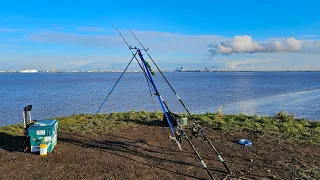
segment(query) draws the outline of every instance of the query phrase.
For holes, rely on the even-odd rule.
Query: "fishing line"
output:
[[[98,109],[94,115],[94,116],[97,115],[107,100],[117,85],[124,74],[133,60],[136,56],[137,53],[135,53],[124,70],[118,79],[115,84],[110,91],[106,97],[103,102]],[[84,130],[83,135],[86,130],[88,126],[90,126],[93,121],[92,119],[89,124],[84,128]]]

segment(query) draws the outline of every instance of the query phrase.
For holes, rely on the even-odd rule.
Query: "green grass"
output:
[[[277,134],[287,138],[291,138],[296,139],[307,141],[313,143],[320,143],[320,122],[314,121],[310,121],[306,119],[295,119],[294,115],[283,112],[278,112],[275,116],[271,117],[254,116],[250,116],[242,114],[236,115],[224,115],[220,113],[210,113],[195,115],[195,116],[201,124],[206,125],[212,126],[213,128],[225,131],[242,131],[261,132],[269,134]]]
[[[193,117],[202,125],[211,127],[211,128],[223,131],[242,131],[259,132],[279,135],[283,137],[306,141],[312,143],[316,144],[320,142],[320,122],[312,121],[305,119],[295,119],[293,115],[281,112],[272,117],[250,116],[242,114],[236,115],[224,115],[219,111],[215,113],[197,114]],[[69,132],[80,133],[84,132],[91,135],[117,131],[119,129],[131,126],[136,126],[140,124],[147,125],[161,125],[161,121],[164,115],[160,112],[149,112],[141,111],[139,112],[132,111],[124,113],[98,114],[96,116],[88,114],[81,114],[64,117],[55,118],[59,121],[59,132]],[[23,135],[23,125],[15,125],[0,127],[0,134],[2,132],[11,135]],[[188,123],[191,124],[191,120],[188,116]]]
[[[130,126],[134,126],[138,124],[150,123],[154,123],[158,121],[158,120],[162,118],[162,114],[159,112],[149,112],[141,111],[139,112],[132,111],[125,113],[117,113],[119,112],[108,114],[99,114],[95,115],[85,114],[74,115],[67,117],[60,117],[56,119],[59,120],[59,132],[73,132],[80,133],[84,132],[90,134],[99,134],[109,132],[113,132],[119,130],[120,128],[124,128]]]
[[[16,136],[22,136],[23,134],[24,129],[23,124],[18,124],[16,125],[12,125],[8,126],[0,127],[0,136],[1,134],[1,133],[5,133],[9,135]]]

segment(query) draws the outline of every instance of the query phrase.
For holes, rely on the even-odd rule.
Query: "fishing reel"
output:
[[[180,129],[180,133],[177,131],[176,130],[175,135],[177,139],[181,144],[183,136],[183,131],[182,133]]]
[[[181,143],[182,139],[182,138],[181,134],[177,134],[176,132],[176,137],[179,142]]]
[[[203,137],[205,139],[206,139],[205,136],[204,132],[203,131],[199,126],[195,125],[193,125],[190,129],[192,136],[191,137],[195,136],[197,139],[199,136],[199,135]]]
[[[193,125],[190,129],[192,136],[196,136],[194,137],[198,138],[199,134],[200,131],[198,126]]]

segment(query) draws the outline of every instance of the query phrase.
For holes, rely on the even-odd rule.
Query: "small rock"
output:
[[[251,164],[253,161],[253,159],[250,159]]]
[[[274,175],[270,176],[267,177],[270,179],[276,179],[276,176]]]

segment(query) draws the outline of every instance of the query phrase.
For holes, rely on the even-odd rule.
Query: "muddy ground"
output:
[[[145,124],[119,130],[120,132],[96,136],[90,136],[80,134],[58,133],[58,143],[53,152],[44,157],[35,154],[23,153],[20,147],[22,137],[7,136],[0,146],[0,179],[125,179],[209,179],[207,172],[202,168],[196,156],[185,139],[182,142],[183,151],[179,151],[175,143],[169,139],[169,128],[158,125],[151,125]],[[238,132],[231,133],[205,128],[207,133],[233,173],[233,176],[228,174],[214,152],[202,138],[193,137],[192,141],[216,179],[315,179],[320,176],[320,146],[283,139],[279,137],[261,134],[260,133]],[[253,141],[253,147],[238,146],[234,141],[243,138],[247,138]]]

